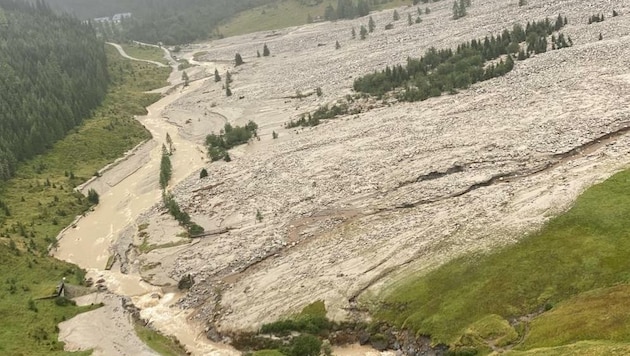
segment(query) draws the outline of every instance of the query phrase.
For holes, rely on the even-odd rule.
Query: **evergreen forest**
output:
[[[187,43],[197,40],[206,39],[214,34],[215,29],[220,22],[244,10],[274,2],[274,0],[184,0],[147,0],[107,1],[87,0],[83,1],[73,0],[49,0],[53,8],[74,14],[84,19],[89,19],[127,12],[132,13],[132,17],[123,19],[120,27],[107,23],[103,24],[109,37],[115,40],[128,39],[151,43],[156,43],[160,42],[169,45]]]
[[[42,2],[32,4],[10,0],[0,0],[0,81],[2,89],[0,93],[0,180],[6,180],[14,174],[17,163],[42,153],[79,124],[100,104],[106,93],[108,82],[107,65],[103,42],[97,40],[93,27],[67,15],[56,15]]]
[[[430,48],[421,59],[408,58],[406,66],[398,65],[357,78],[354,83],[355,91],[383,97],[383,95],[394,90],[398,99],[404,101],[419,101],[438,96],[445,92],[453,92],[457,89],[464,89],[475,83],[504,75],[513,69],[515,59],[524,60],[534,54],[544,53],[549,49],[562,49],[573,44],[570,38],[556,32],[566,25],[567,20],[559,15],[555,22],[548,19],[542,21],[527,23],[526,27],[516,24],[511,31],[505,29],[500,35],[487,37],[481,40],[474,40],[460,44],[456,50]]]

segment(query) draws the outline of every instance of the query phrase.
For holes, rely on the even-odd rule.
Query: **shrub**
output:
[[[204,167],[200,172],[200,179],[204,178],[208,176],[208,173],[206,169]]]
[[[292,339],[288,347],[284,348],[281,352],[289,356],[319,356],[321,349],[322,342],[317,337],[307,334],[298,336]]]

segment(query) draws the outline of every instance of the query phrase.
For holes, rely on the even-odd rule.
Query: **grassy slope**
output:
[[[150,46],[146,46],[133,43],[131,44],[121,44],[121,46],[129,56],[140,59],[150,60],[166,64],[169,62],[164,58],[164,52],[162,49]]]
[[[135,331],[139,338],[152,349],[162,356],[183,356],[187,355],[185,348],[171,338],[163,335],[156,331],[148,327],[146,327],[137,322],[134,326]]]
[[[47,247],[61,229],[72,221],[75,215],[83,213],[88,206],[86,201],[73,192],[72,187],[87,179],[100,168],[120,156],[126,151],[149,137],[148,132],[133,118],[133,114],[143,114],[146,106],[160,97],[141,92],[165,85],[169,69],[158,69],[154,66],[122,59],[112,47],[107,47],[110,74],[114,82],[103,104],[91,118],[46,153],[20,165],[15,178],[0,185],[0,199],[9,206],[10,217],[0,211],[0,350],[1,355],[48,355],[63,354],[63,345],[57,342],[56,324],[87,309],[69,306],[61,307],[49,300],[34,301],[37,312],[29,309],[29,300],[49,295],[53,292],[57,283],[65,276],[73,283],[80,283],[84,273],[75,266],[47,257]],[[75,179],[66,176],[66,172],[73,172]]]
[[[505,318],[520,316],[553,306],[563,301],[570,304],[560,304],[557,309],[542,315],[532,326],[530,338],[523,347],[553,346],[578,340],[629,340],[627,327],[612,308],[599,308],[601,318],[614,318],[600,332],[595,333],[574,314],[560,314],[564,310],[571,310],[571,303],[582,303],[583,299],[568,300],[582,292],[630,282],[630,223],[627,218],[630,214],[630,170],[615,175],[605,182],[592,187],[581,196],[570,211],[552,220],[539,232],[528,237],[521,242],[490,255],[465,257],[455,260],[424,276],[411,278],[393,289],[384,299],[384,304],[375,313],[379,319],[432,335],[435,342],[453,343],[470,324],[491,314],[497,314]],[[604,291],[594,298],[602,305],[622,304],[624,299],[617,294]],[[558,335],[555,328],[563,326],[574,328],[565,336]]]
[[[329,3],[329,1],[325,1],[316,6],[308,6],[302,5],[296,0],[285,0],[244,11],[235,16],[219,27],[219,32],[225,36],[235,36],[258,31],[278,29],[294,26],[306,24],[309,13],[314,18],[318,16],[323,16],[325,8]],[[379,10],[407,5],[411,4],[411,0],[390,0],[371,10]],[[333,6],[336,6],[336,2],[333,2]]]

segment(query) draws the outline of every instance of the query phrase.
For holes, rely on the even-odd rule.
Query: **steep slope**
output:
[[[102,42],[98,41],[92,28],[66,16],[55,16],[46,6],[31,7],[21,2],[2,0],[0,6],[4,9],[6,21],[0,33],[0,81],[3,89],[0,94],[0,179],[6,179],[12,176],[17,162],[30,158],[42,152],[79,124],[103,99],[108,83],[105,55]]]

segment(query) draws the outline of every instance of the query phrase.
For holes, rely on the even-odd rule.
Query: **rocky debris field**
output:
[[[464,253],[489,250],[513,242],[542,225],[550,217],[567,209],[582,190],[623,168],[630,162],[630,138],[623,134],[630,123],[630,7],[620,1],[530,1],[522,8],[511,2],[493,0],[474,2],[465,18],[451,21],[451,2],[430,3],[431,14],[423,14],[421,24],[407,25],[407,13],[417,14],[415,7],[398,8],[401,18],[390,31],[383,28],[392,18],[392,10],[373,14],[378,27],[365,41],[350,38],[351,29],[367,23],[367,19],[314,24],[272,32],[265,32],[184,47],[184,58],[206,50],[204,73],[213,73],[213,61],[224,63],[240,52],[246,64],[227,68],[233,73],[232,97],[226,98],[221,84],[210,78],[165,108],[162,116],[179,126],[182,136],[199,141],[210,131],[217,132],[225,122],[241,125],[252,119],[260,126],[260,138],[230,151],[233,161],[208,163],[208,178],[194,174],[172,190],[184,211],[207,230],[229,228],[228,232],[201,238],[193,246],[176,248],[172,262],[160,267],[173,282],[190,273],[195,284],[179,303],[181,308],[197,308],[196,319],[211,323],[211,337],[220,338],[216,330],[250,330],[293,312],[318,299],[324,300],[333,319],[355,318],[356,308],[411,272],[429,269]],[[518,64],[508,75],[477,84],[467,90],[417,103],[398,103],[330,120],[314,128],[284,129],[284,124],[300,114],[349,95],[355,77],[422,55],[430,46],[455,48],[461,42],[501,32],[505,28],[549,17],[552,21],[561,13],[570,23],[561,31],[572,38],[575,46],[535,56]],[[290,98],[298,92],[307,93],[319,87],[324,91],[322,97]],[[605,13],[605,22],[587,25],[589,15]],[[264,43],[270,47],[272,57],[255,58]],[[613,8],[621,15],[611,18]],[[621,130],[619,135],[605,135]]]

